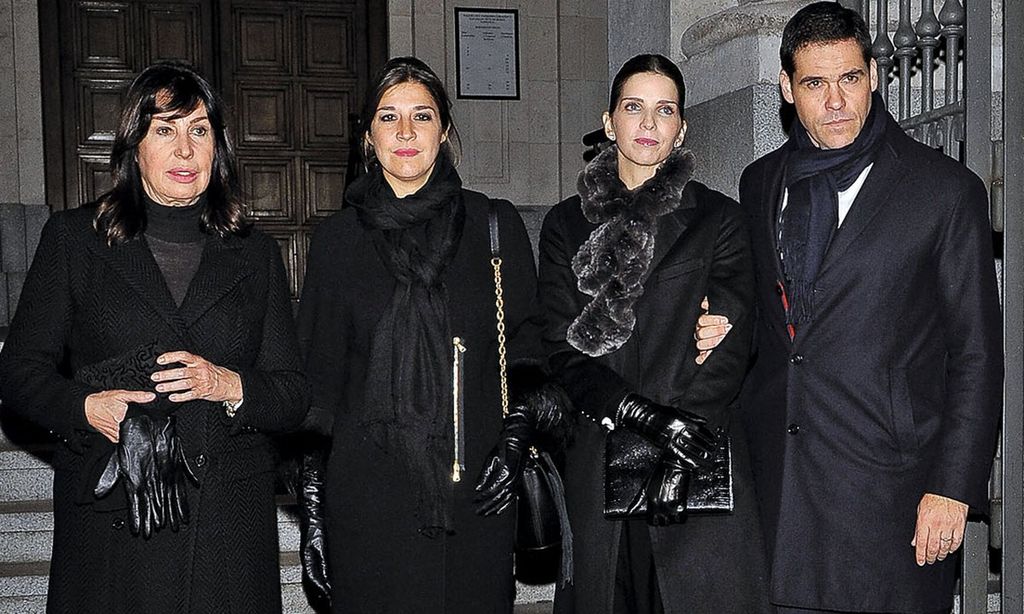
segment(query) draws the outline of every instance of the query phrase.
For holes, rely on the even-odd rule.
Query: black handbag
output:
[[[643,517],[646,513],[648,486],[656,465],[663,453],[662,449],[654,445],[645,438],[625,428],[615,428],[606,433],[604,472],[605,518],[615,520]],[[734,505],[732,482],[731,447],[728,435],[719,430],[718,446],[711,466],[694,471],[690,480],[686,507],[688,513],[731,513]]]
[[[517,494],[514,577],[524,584],[547,584],[557,581],[562,587],[571,582],[573,573],[572,538],[564,496],[564,486],[555,463],[546,451],[531,446]],[[501,399],[503,416],[508,416],[508,393],[503,292],[501,273],[500,241],[496,203],[490,200],[489,217],[490,243],[494,275],[496,315]]]

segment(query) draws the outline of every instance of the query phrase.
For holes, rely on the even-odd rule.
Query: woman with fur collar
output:
[[[737,202],[690,179],[696,163],[693,153],[682,147],[686,126],[683,116],[684,82],[677,67],[661,55],[639,55],[626,62],[613,80],[608,111],[603,116],[605,132],[612,143],[579,174],[579,194],[556,205],[546,217],[540,239],[539,290],[547,321],[544,339],[554,375],[568,392],[575,408],[575,439],[567,451],[565,478],[570,520],[575,537],[575,582],[556,593],[556,613],[707,613],[768,611],[764,557],[746,446],[732,412],[747,365],[752,328],[753,272],[746,227]],[[646,518],[617,521],[603,518],[603,475],[606,425],[631,430],[665,450],[648,489]],[[685,514],[688,476],[710,460],[718,429],[732,434],[734,513],[717,515]],[[733,328],[712,354],[699,355],[693,339],[694,323],[707,308],[728,316]]]

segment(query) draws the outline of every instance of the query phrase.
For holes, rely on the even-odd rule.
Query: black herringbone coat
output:
[[[272,451],[267,433],[295,426],[305,413],[305,396],[282,264],[276,242],[257,231],[245,238],[208,238],[202,260],[180,309],[176,306],[143,238],[110,247],[91,229],[92,210],[83,208],[54,214],[45,226],[0,361],[0,388],[5,408],[67,440],[85,443],[83,454],[59,444],[54,460],[54,539],[47,612],[64,614],[140,612],[152,613],[275,613],[281,610]],[[189,463],[202,485],[189,488],[192,522],[177,533],[165,528],[148,540],[130,534],[119,484],[110,498],[97,501],[90,491],[114,446],[96,432],[90,432],[84,414],[84,398],[94,391],[68,378],[77,368],[118,355],[155,340],[167,349],[184,349],[240,373],[245,401],[232,421],[218,404],[197,401],[185,404],[176,412],[179,435]]]
[[[373,332],[393,293],[395,280],[376,251],[371,235],[358,220],[356,210],[349,206],[320,225],[313,239],[298,320],[299,335],[311,388],[313,410],[323,412],[333,419],[333,443],[325,478],[327,543],[334,612],[341,614],[511,614],[516,589],[512,574],[514,512],[484,519],[474,514],[474,484],[488,452],[495,443],[502,428],[493,273],[488,232],[488,200],[483,194],[462,190],[466,211],[464,230],[456,252],[444,274],[451,334],[462,339],[465,458],[466,476],[451,485],[450,509],[455,529],[449,534],[431,538],[419,533],[416,488],[404,462],[375,441],[361,424],[375,409],[364,405],[364,391]],[[504,300],[510,360],[538,354],[538,330],[528,319],[536,313],[536,278],[533,254],[523,222],[510,202],[496,201],[502,250]],[[453,428],[450,412],[444,428]],[[443,368],[450,374],[451,361]]]
[[[784,169],[792,141],[750,165],[741,178],[740,200],[750,217],[760,316],[756,331],[758,356],[744,389],[752,456],[770,555],[773,601],[781,605],[827,610],[886,612],[931,612],[950,607],[959,556],[918,568],[912,546],[918,502],[926,491],[960,500],[982,513],[987,507],[987,485],[999,419],[1002,372],[1001,324],[985,189],[980,179],[959,163],[909,138],[893,122],[864,184],[828,248],[814,289],[815,320],[799,327],[791,344],[776,283],[782,277],[775,236]]]
[[[575,439],[567,451],[565,478],[570,519],[575,537],[575,584],[556,594],[555,611],[561,614],[610,614],[613,609],[622,522],[603,518],[604,429],[579,414],[610,415],[627,392],[636,392],[662,403],[704,415],[716,427],[728,428],[732,434],[735,512],[729,515],[691,516],[685,524],[648,529],[663,603],[667,614],[757,613],[767,611],[766,576],[754,492],[740,422],[729,417],[748,363],[753,311],[753,275],[747,230],[736,202],[692,180],[685,189],[678,210],[658,218],[653,260],[642,296],[635,303],[636,325],[629,340],[620,349],[598,358],[587,357],[566,342],[566,330],[591,298],[580,292],[570,262],[596,226],[584,217],[578,195],[556,205],[546,216],[540,240],[539,291],[547,325],[543,336],[553,369],[577,408]],[[701,367],[694,362],[697,352],[693,336],[703,297],[708,295],[713,312],[727,315],[735,327]]]

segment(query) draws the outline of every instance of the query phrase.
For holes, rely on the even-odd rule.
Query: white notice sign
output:
[[[517,10],[456,9],[458,98],[519,98]]]

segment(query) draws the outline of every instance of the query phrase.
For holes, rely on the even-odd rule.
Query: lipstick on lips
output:
[[[179,183],[191,183],[195,181],[198,176],[198,172],[193,169],[177,167],[179,168],[174,168],[166,172],[166,175],[172,180]]]
[[[643,137],[639,137],[635,139],[634,138],[634,142],[644,147],[652,147],[657,145],[658,141],[654,139]]]
[[[403,148],[392,151],[396,156],[403,157],[412,157],[418,154],[419,150],[414,149],[410,148]]]

